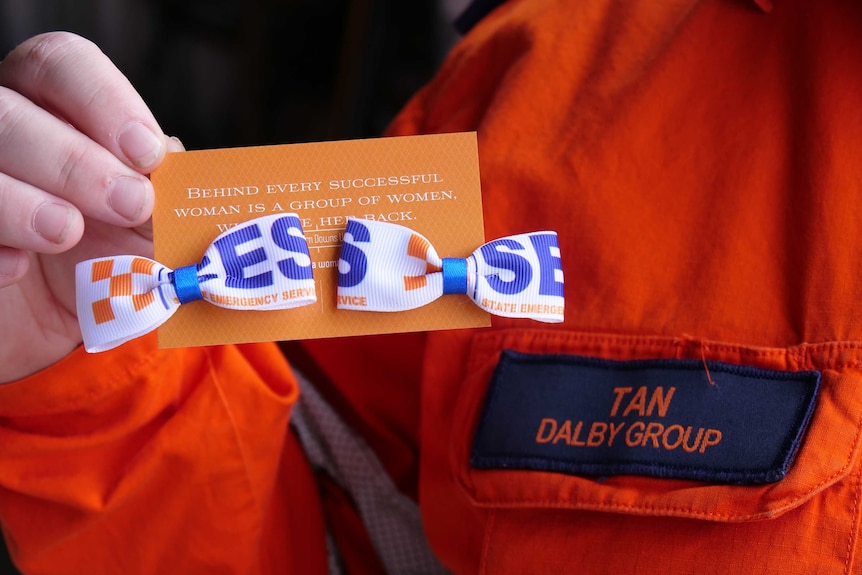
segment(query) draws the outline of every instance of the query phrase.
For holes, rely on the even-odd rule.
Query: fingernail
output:
[[[185,151],[185,146],[179,138],[175,136],[171,136],[168,140],[168,147],[171,152]]]
[[[143,180],[135,177],[121,176],[116,178],[110,183],[109,190],[109,202],[112,209],[121,216],[130,221],[137,221],[139,218],[146,202],[148,190],[147,183]]]
[[[37,233],[50,242],[57,244],[62,244],[66,237],[71,220],[71,211],[68,206],[56,203],[46,202],[38,207],[33,216],[33,227]]]
[[[156,134],[143,124],[138,122],[134,122],[127,125],[120,133],[118,140],[119,145],[126,157],[135,165],[141,168],[146,168],[152,165],[161,153],[164,143],[164,139]]]

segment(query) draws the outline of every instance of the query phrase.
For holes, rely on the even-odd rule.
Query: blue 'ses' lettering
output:
[[[540,267],[540,280],[539,291],[540,295],[557,296],[564,297],[564,283],[556,279],[555,271],[559,269],[562,274],[562,267],[559,247],[556,234],[531,234],[530,239],[538,256]]]
[[[347,272],[343,274],[339,269],[339,286],[346,288],[354,287],[362,282],[365,277],[367,270],[367,257],[360,247],[355,244],[360,243],[366,243],[371,241],[370,233],[367,227],[355,220],[349,220],[345,232],[345,238],[340,257],[340,262],[346,263],[349,268]],[[346,237],[347,233],[352,236],[352,241],[348,241]]]
[[[511,271],[515,275],[511,281],[504,281],[498,276],[490,276],[485,278],[492,289],[500,294],[511,295],[524,291],[532,281],[533,271],[529,260],[511,251],[503,251],[498,248],[508,248],[509,250],[524,251],[525,247],[518,242],[508,238],[504,238],[486,244],[481,247],[482,256],[490,266]]]
[[[265,250],[261,247],[241,255],[237,253],[238,246],[248,242],[262,237],[259,226],[256,224],[240,228],[217,240],[213,244],[219,253],[226,272],[225,286],[233,288],[246,289],[255,289],[273,285],[273,278],[271,270],[251,277],[245,277],[244,269],[260,263],[268,259]]]
[[[290,215],[278,219],[272,224],[271,233],[275,244],[286,251],[304,255],[308,258],[308,265],[299,265],[293,256],[278,261],[277,266],[281,273],[289,279],[298,280],[313,279],[310,255],[306,241],[303,237],[295,236],[288,233],[291,228],[299,230],[300,235],[303,231],[298,216]]]

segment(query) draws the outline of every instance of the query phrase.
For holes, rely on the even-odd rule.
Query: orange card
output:
[[[156,260],[172,268],[196,264],[215,237],[231,226],[265,214],[298,213],[310,248],[318,301],[310,306],[278,311],[240,311],[223,309],[200,300],[183,306],[159,330],[160,347],[172,347],[327,337],[488,326],[489,316],[463,296],[445,296],[422,308],[400,312],[366,312],[335,309],[339,252],[347,216],[393,222],[413,229],[428,238],[442,257],[466,257],[484,242],[476,133],[447,134],[170,153],[152,177],[157,199],[153,217]]]

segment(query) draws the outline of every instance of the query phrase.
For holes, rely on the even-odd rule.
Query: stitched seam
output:
[[[695,465],[668,463],[656,463],[649,459],[628,459],[624,462],[614,463],[571,461],[564,461],[559,464],[559,469],[552,469],[545,467],[535,469],[531,468],[521,469],[523,471],[541,471],[596,475],[591,469],[597,469],[602,471],[601,475],[609,475],[632,474],[629,470],[650,468],[658,470],[666,470],[676,472],[697,472],[725,474],[732,477],[744,479],[750,476],[760,477],[774,471],[772,468],[746,468],[732,469],[709,465]],[[476,456],[477,463],[486,465],[485,469],[491,471],[498,470],[504,463],[525,464],[534,462],[538,465],[559,462],[561,458],[536,455],[534,456]],[[640,476],[642,473],[633,473]]]
[[[580,505],[590,505],[597,509],[613,509],[638,510],[646,512],[683,512],[691,516],[725,518],[751,518],[774,515],[780,512],[794,507],[797,503],[806,499],[814,493],[833,482],[845,474],[848,467],[852,461],[852,450],[844,466],[838,471],[800,495],[790,500],[785,504],[773,510],[755,514],[739,516],[734,514],[696,511],[685,507],[642,506],[625,504],[601,502],[593,500],[573,500],[571,504],[564,503],[562,507],[574,507]],[[534,506],[561,506],[561,501],[549,499],[532,500],[504,499],[491,502],[484,502],[476,500],[478,504],[491,505]],[[862,428],[862,423],[857,426],[857,430],[853,443],[858,442]]]
[[[53,414],[60,410],[64,412],[88,407],[92,402],[94,397],[104,397],[127,385],[130,378],[140,379],[140,374],[150,371],[149,367],[158,362],[158,356],[161,350],[153,348],[139,358],[133,363],[117,370],[117,377],[110,383],[94,391],[89,389],[87,393],[74,398],[70,401],[60,402],[46,402],[37,409],[30,409],[26,412],[5,416],[0,415],[0,417],[12,417],[16,418],[45,416]]]
[[[496,511],[488,511],[488,520],[484,540],[479,573],[486,573],[487,569],[488,559],[490,555],[491,538],[496,517]]]
[[[573,503],[585,505],[591,505],[599,507],[649,511],[684,512],[698,516],[735,518],[736,515],[708,512],[700,512],[682,507],[639,506],[615,503],[604,503],[596,501],[574,499]],[[813,493],[819,490],[824,486],[829,484],[846,473],[846,470],[852,461],[852,450],[844,466],[825,480],[817,484],[807,491],[797,497],[790,500],[786,504],[767,514],[772,514],[784,509],[792,508],[798,502],[807,498]],[[511,499],[509,500],[497,500],[492,504],[517,505],[529,504],[534,505],[559,505],[560,501],[547,499],[537,500],[523,500]],[[857,443],[862,431],[862,423],[856,426],[857,431],[853,443]],[[753,516],[760,516],[764,514],[757,514]]]
[[[243,470],[243,475],[247,483],[249,492],[256,509],[259,516],[262,515],[263,508],[258,498],[254,488],[253,483],[249,475],[249,466],[247,456],[243,448],[237,429],[237,424],[233,413],[229,406],[229,402],[226,400],[218,374],[218,372],[212,360],[210,349],[206,348],[205,355],[210,373],[212,374],[213,382],[216,389],[223,408],[224,408],[231,426],[231,433],[242,462]]]
[[[850,527],[850,532],[848,537],[847,550],[847,557],[845,563],[845,574],[850,574],[854,560],[855,541],[859,527],[859,509],[860,491],[862,491],[862,469],[857,474],[856,490],[853,508],[853,521]]]
[[[681,351],[692,345],[706,343],[710,351],[738,353],[744,357],[757,358],[782,357],[798,357],[802,359],[801,363],[810,363],[811,355],[832,351],[862,351],[862,341],[846,341],[824,342],[812,344],[806,343],[780,348],[770,348],[753,345],[732,344],[686,337],[651,335],[647,336],[598,333],[594,334],[575,331],[549,330],[534,329],[530,330],[517,330],[510,329],[488,334],[479,334],[474,337],[489,346],[498,346],[517,334],[520,343],[532,344],[563,343],[579,343],[585,346],[626,346],[637,349],[654,348]],[[856,368],[862,365],[862,359],[847,361],[834,360],[824,360],[822,369]]]

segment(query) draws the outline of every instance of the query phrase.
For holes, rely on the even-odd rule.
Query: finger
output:
[[[13,284],[22,278],[26,272],[29,266],[29,259],[24,251],[12,248],[4,247],[0,247],[0,288]]]
[[[13,91],[0,86],[0,171],[21,182],[25,182],[71,203],[86,215],[107,223],[126,227],[138,225],[149,218],[153,203],[153,190],[149,180],[123,163],[104,148],[74,128]]]
[[[149,109],[127,79],[92,42],[70,33],[56,32],[35,37],[18,46],[0,64],[0,85],[9,87],[64,119],[130,166],[143,173],[148,173],[160,163],[166,150],[165,136]]]
[[[84,230],[84,222],[81,213],[71,204],[28,184],[0,174],[0,204],[3,208],[0,212],[0,246],[51,254],[67,250],[78,242]]]
[[[152,223],[152,218],[151,218],[140,226],[136,227],[135,230],[139,235],[151,242],[153,238]],[[177,136],[173,136],[167,139],[167,153],[181,152],[185,151],[185,147]]]

